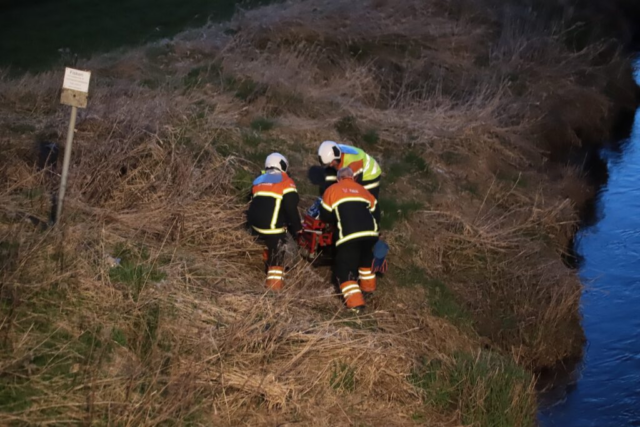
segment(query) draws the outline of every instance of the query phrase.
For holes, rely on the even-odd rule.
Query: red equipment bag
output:
[[[304,256],[308,258],[316,258],[323,249],[331,247],[333,244],[333,239],[334,227],[324,222],[309,215],[305,215],[303,221],[303,229],[298,238],[298,243],[302,250]]]

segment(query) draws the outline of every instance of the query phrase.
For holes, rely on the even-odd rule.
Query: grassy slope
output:
[[[416,425],[528,426],[534,424],[535,400],[530,369],[545,367],[580,352],[582,340],[578,316],[579,282],[559,259],[575,224],[574,204],[590,194],[567,156],[586,134],[594,141],[605,136],[611,117],[610,97],[631,86],[623,60],[609,54],[603,61],[599,45],[575,52],[558,36],[561,30],[514,6],[509,14],[485,1],[368,1],[355,7],[350,0],[271,6],[251,12],[227,25],[186,32],[170,43],[151,45],[120,55],[101,56],[81,65],[95,71],[90,108],[80,115],[64,229],[39,231],[23,215],[47,216],[47,192],[56,180],[33,168],[32,140],[39,134],[63,136],[67,111],[57,104],[60,71],[0,82],[2,140],[0,242],[2,269],[0,340],[0,420],[18,425],[46,421],[131,425]],[[288,155],[306,205],[315,194],[303,177],[319,141],[330,137],[362,146],[381,161],[386,174],[382,195],[387,239],[392,247],[392,269],[364,317],[345,313],[329,284],[327,270],[293,259],[286,292],[276,295],[263,293],[260,249],[243,230],[244,193],[266,154],[276,149]],[[121,266],[113,268],[111,257],[122,258]]]

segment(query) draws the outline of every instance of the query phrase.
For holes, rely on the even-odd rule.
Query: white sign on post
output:
[[[68,174],[71,156],[72,145],[74,136],[77,113],[77,108],[86,108],[87,104],[88,95],[91,72],[74,69],[66,67],[61,94],[61,103],[72,107],[65,149],[61,180],[54,222],[60,220],[62,212],[63,203],[67,185]]]
[[[88,95],[91,72],[74,69],[66,67],[61,94],[61,103],[70,106],[80,108],[86,108]]]
[[[63,89],[68,89],[86,93],[88,93],[91,74],[91,72],[87,71],[83,71],[75,69],[70,68],[66,68],[64,78],[63,85]]]

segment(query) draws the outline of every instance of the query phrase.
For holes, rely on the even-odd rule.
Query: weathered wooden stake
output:
[[[61,95],[61,103],[72,107],[70,120],[67,135],[61,179],[56,212],[55,222],[60,222],[63,206],[64,198],[67,186],[70,163],[77,116],[77,108],[86,108],[91,73],[87,71],[78,70],[70,68],[66,68]]]
[[[71,156],[72,149],[72,145],[74,137],[77,114],[77,107],[72,105],[71,113],[66,142],[61,180],[57,204],[56,221],[60,221],[63,206],[63,202],[66,190]]]

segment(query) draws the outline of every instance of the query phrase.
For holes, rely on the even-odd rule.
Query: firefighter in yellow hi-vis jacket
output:
[[[318,155],[321,165],[325,167],[325,183],[322,189],[324,191],[331,185],[337,181],[337,171],[346,167],[350,168],[353,172],[355,181],[359,183],[373,195],[377,199],[379,194],[379,190],[381,175],[381,170],[376,160],[361,149],[350,146],[337,143],[333,141],[325,141],[319,146]]]

